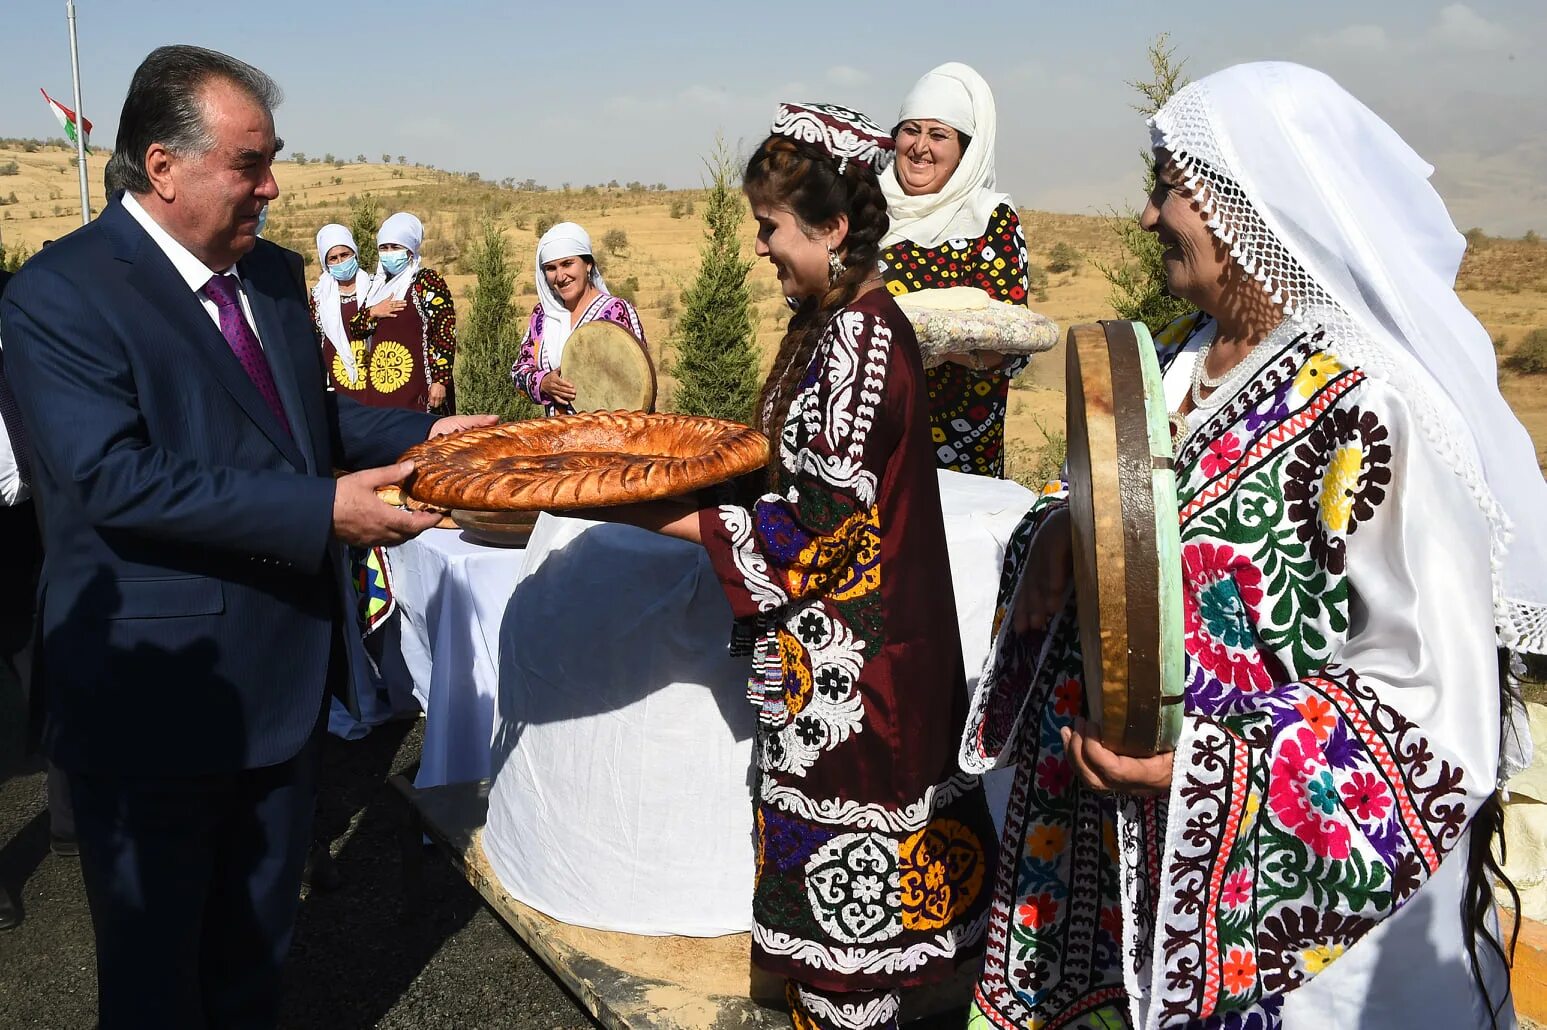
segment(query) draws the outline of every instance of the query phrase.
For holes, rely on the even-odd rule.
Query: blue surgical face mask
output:
[[[266,203],[261,209],[257,218],[256,235],[261,236],[265,229],[268,218],[268,206]]]
[[[409,262],[411,254],[406,250],[380,251],[380,261],[389,276],[395,276],[404,270]]]
[[[329,266],[327,271],[337,282],[347,282],[353,279],[357,274],[359,267],[358,258],[351,256],[348,260]]]

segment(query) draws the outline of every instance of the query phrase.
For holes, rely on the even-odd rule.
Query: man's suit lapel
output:
[[[300,386],[301,369],[297,367],[295,349],[285,334],[277,306],[272,296],[259,282],[253,273],[253,262],[250,255],[237,265],[242,281],[283,407],[304,456],[307,472],[316,473],[316,456]],[[306,342],[315,344],[309,337]]]
[[[237,404],[298,470],[305,470],[308,463],[297,441],[281,426],[208,314],[166,255],[119,204],[111,204],[101,217],[112,222],[112,231],[126,246],[125,259],[133,263],[127,280],[167,322],[172,330],[169,339],[183,342],[207,365],[217,382],[233,397]],[[296,432],[306,432],[303,424]]]

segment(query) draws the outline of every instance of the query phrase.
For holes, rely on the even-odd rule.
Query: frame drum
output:
[[[1147,757],[1173,748],[1181,728],[1183,681],[1183,615],[1178,507],[1170,427],[1155,349],[1146,326],[1138,322],[1111,321],[1074,327],[1068,332],[1066,386],[1069,494],[1076,598],[1089,714],[1106,746],[1128,756]]]
[[[626,329],[612,322],[598,319],[576,327],[563,348],[560,375],[575,385],[577,393],[572,406],[576,412],[599,411],[627,411],[654,412],[657,387],[655,369],[642,344]]]

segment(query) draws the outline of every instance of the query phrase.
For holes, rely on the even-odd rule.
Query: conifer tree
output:
[[[515,276],[502,230],[491,216],[483,219],[481,236],[471,254],[476,281],[466,318],[461,320],[454,375],[459,413],[494,413],[504,422],[539,416],[543,410],[517,390],[511,379],[511,370],[519,354],[520,323],[512,304]]]
[[[1131,208],[1121,213],[1113,212],[1111,223],[1126,256],[1116,265],[1095,263],[1112,288],[1108,299],[1119,318],[1145,323],[1154,335],[1173,320],[1191,311],[1192,305],[1168,293],[1161,246],[1156,237],[1139,226],[1139,213]],[[1183,75],[1184,61],[1174,60],[1175,47],[1169,43],[1168,34],[1163,33],[1150,44],[1147,53],[1152,75],[1150,81],[1128,82],[1143,98],[1133,107],[1147,118],[1154,115],[1167,100],[1188,82]],[[1153,152],[1146,150],[1142,152],[1144,192],[1146,196],[1154,190]]]
[[[750,423],[759,386],[758,356],[753,337],[753,311],[746,278],[755,260],[742,256],[740,234],[744,207],[731,154],[721,139],[707,164],[712,179],[704,214],[705,236],[698,275],[685,297],[676,335],[676,357],[671,369],[678,382],[673,405],[677,411]]]

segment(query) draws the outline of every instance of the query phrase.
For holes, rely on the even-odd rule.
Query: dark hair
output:
[[[839,254],[845,270],[818,301],[806,300],[791,318],[755,408],[755,422],[764,433],[777,440],[810,360],[831,318],[855,299],[864,283],[875,275],[881,241],[889,225],[886,202],[872,167],[852,158],[841,173],[838,161],[820,144],[797,141],[782,135],[769,135],[752,155],[743,177],[743,189],[752,203],[788,208],[804,229],[824,226],[840,215],[848,216],[848,229]],[[779,462],[771,462],[770,476],[775,476]]]
[[[282,101],[282,92],[272,78],[251,65],[217,51],[189,45],[160,46],[148,55],[134,73],[121,113],[115,147],[105,170],[105,182],[134,194],[148,193],[152,187],[144,163],[148,147],[158,142],[174,154],[195,155],[209,151],[214,142],[205,119],[202,89],[212,78],[229,81],[270,112]]]

